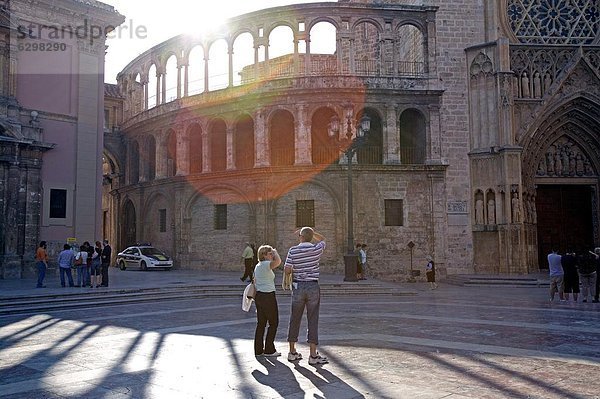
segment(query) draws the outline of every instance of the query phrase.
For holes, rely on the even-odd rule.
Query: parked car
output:
[[[173,265],[173,260],[162,251],[154,247],[147,245],[142,245],[140,246],[132,246],[117,254],[116,262],[118,267],[122,270],[124,270],[128,267],[136,267],[142,270],[147,270],[153,268],[162,268],[169,271]]]

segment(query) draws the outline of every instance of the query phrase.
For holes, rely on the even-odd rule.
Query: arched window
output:
[[[200,173],[202,170],[202,131],[201,127],[197,124],[192,124],[188,129],[188,137],[190,168],[190,174]]]
[[[366,109],[363,111],[370,119],[370,130],[365,135],[364,144],[357,150],[357,160],[359,164],[383,164],[383,131],[381,118],[378,113],[371,109]],[[359,114],[358,121],[359,124],[363,114]]]
[[[131,144],[130,148],[129,169],[129,184],[135,184],[139,182],[139,163],[140,161],[139,146],[138,142],[134,140]]]
[[[160,102],[160,98],[157,98],[157,80],[158,82],[157,73],[157,69],[154,64],[149,68],[148,83],[148,109],[155,107]],[[160,87],[158,90],[160,91]]]
[[[330,108],[325,107],[323,108],[319,108],[313,115],[311,122],[311,148],[312,164],[329,164],[338,160],[339,156],[339,151],[335,141],[338,137],[329,137],[329,130],[332,117],[336,114],[334,110]]]
[[[173,54],[168,60],[166,66],[166,74],[164,77],[166,80],[166,102],[171,102],[177,98],[177,87],[179,70],[177,66],[177,57]]]
[[[227,140],[226,125],[224,121],[220,119],[213,121],[209,130],[210,146],[211,172],[225,171],[227,166]]]
[[[209,76],[209,91],[212,91],[227,88],[228,84],[229,70],[229,59],[227,42],[223,39],[220,39],[210,45],[208,66]]]
[[[294,117],[290,112],[283,110],[277,110],[270,120],[269,131],[271,155],[271,166],[292,166],[295,162],[295,140]]]
[[[236,86],[247,82],[253,79],[255,71],[254,64],[254,51],[253,38],[251,34],[246,32],[237,37],[234,42],[233,49],[233,85]]]
[[[254,124],[253,119],[248,115],[244,115],[237,120],[235,127],[234,139],[235,161],[236,169],[249,169],[253,168],[255,160]]]
[[[397,62],[397,73],[401,76],[422,76],[425,72],[425,59],[424,38],[422,32],[416,27],[410,24],[401,26],[398,30],[395,50]]]
[[[420,111],[413,109],[407,109],[401,115],[399,124],[400,126],[400,153],[401,163],[406,164],[423,164],[426,156],[426,123],[425,118]]]
[[[205,65],[204,58],[204,50],[199,44],[190,51],[188,58],[188,94],[189,96],[201,93],[205,91],[204,82]]]

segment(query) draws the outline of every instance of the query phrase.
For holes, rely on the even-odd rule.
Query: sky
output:
[[[100,0],[105,3],[114,6],[125,18],[125,22],[114,32],[109,35],[105,71],[105,81],[109,83],[116,83],[116,76],[127,64],[140,54],[152,47],[170,38],[183,33],[192,33],[218,25],[226,19],[261,9],[291,4],[330,1],[336,0],[167,0]]]

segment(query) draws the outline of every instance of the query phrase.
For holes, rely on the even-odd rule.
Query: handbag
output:
[[[251,306],[252,303],[256,294],[256,288],[254,283],[249,283],[246,287],[242,296],[242,302],[241,306],[243,311],[247,312],[250,310]]]

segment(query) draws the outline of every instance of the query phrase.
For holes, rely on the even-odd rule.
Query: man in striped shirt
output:
[[[292,294],[292,306],[287,339],[289,344],[288,361],[296,361],[302,359],[302,355],[296,351],[295,345],[298,340],[299,330],[302,317],[306,306],[308,323],[308,341],[310,348],[309,364],[315,365],[328,363],[328,359],[317,352],[318,338],[318,328],[320,301],[319,272],[319,264],[325,245],[324,237],[309,227],[304,227],[297,232],[301,243],[289,249],[285,264],[285,273],[289,276],[293,271]]]

